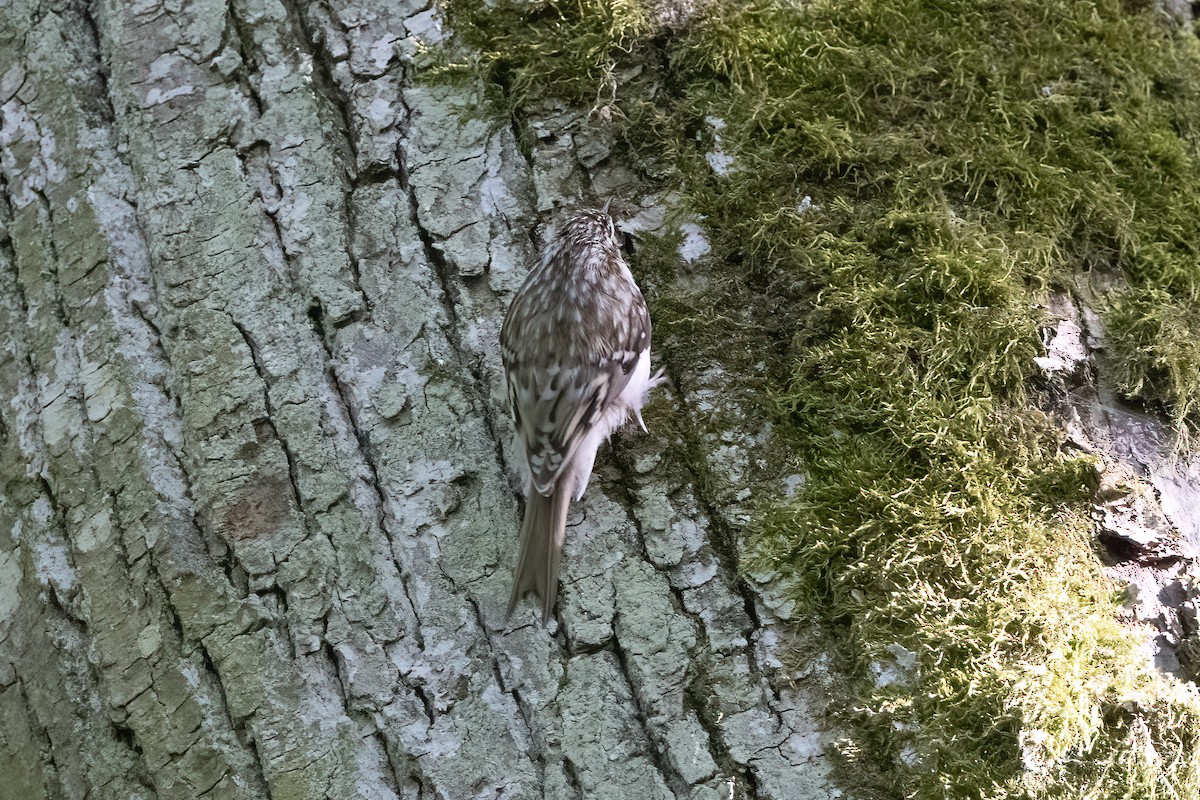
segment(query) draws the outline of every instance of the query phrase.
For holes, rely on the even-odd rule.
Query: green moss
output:
[[[1172,409],[1180,420],[1195,422],[1200,400],[1200,312],[1194,299],[1180,296],[1152,283],[1113,297],[1113,309],[1106,318],[1113,335],[1111,364],[1119,387],[1128,395],[1158,399]]]
[[[490,81],[504,87],[509,109],[518,109],[537,97],[552,96],[582,104],[591,102],[601,107],[611,104],[617,83],[616,72],[623,63],[629,63],[635,52],[644,52],[648,46],[645,37],[652,31],[648,5],[640,0],[552,0],[530,3],[519,0],[502,0],[493,4],[482,4],[474,0],[447,0],[445,9],[450,27],[463,35],[478,55],[478,66]]]
[[[1200,279],[1196,243],[1200,241],[1200,46],[1190,33],[1168,31],[1149,6],[1108,1],[818,0],[800,7],[784,2],[719,3],[655,51],[643,6],[598,2],[505,6],[499,16],[461,18],[490,75],[510,86],[519,102],[550,93],[584,104],[601,94],[623,114],[620,136],[631,152],[666,143],[667,179],[705,223],[713,248],[712,301],[700,308],[664,292],[655,320],[668,330],[711,337],[716,309],[741,307],[753,291],[777,304],[775,336],[785,354],[777,391],[781,434],[809,479],[796,500],[764,511],[746,569],[796,577],[800,601],[829,624],[851,658],[858,691],[842,710],[853,734],[843,748],[851,784],[886,797],[1193,797],[1199,794],[1200,703],[1194,690],[1150,672],[1130,636],[1115,622],[1117,601],[1093,554],[1089,510],[1094,464],[1062,450],[1059,434],[1025,399],[1040,344],[1038,304],[1049,289],[1070,287],[1082,272],[1108,275],[1106,322],[1111,367],[1125,394],[1165,408],[1183,426],[1200,422]],[[906,682],[876,680],[897,644],[916,654],[917,667]],[[715,174],[704,156],[717,146],[734,160],[729,174]],[[614,87],[608,76],[641,66],[639,80]],[[670,269],[656,261],[654,279],[668,282]]]

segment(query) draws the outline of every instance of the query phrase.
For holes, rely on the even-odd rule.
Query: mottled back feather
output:
[[[606,213],[586,211],[569,221],[522,286],[506,316],[500,336],[509,399],[534,489],[543,496],[548,496],[579,445],[628,384],[633,367],[651,340],[651,325],[645,302],[617,248],[615,234]]]

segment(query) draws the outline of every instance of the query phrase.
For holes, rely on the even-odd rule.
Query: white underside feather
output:
[[[641,352],[624,389],[588,433],[560,480],[567,480],[574,489],[572,496],[574,500],[579,500],[587,487],[598,449],[608,439],[612,432],[623,425],[631,415],[638,420],[640,426],[645,429],[641,419],[641,409],[645,402],[649,391],[660,382],[660,378],[650,379],[650,356],[648,348]]]

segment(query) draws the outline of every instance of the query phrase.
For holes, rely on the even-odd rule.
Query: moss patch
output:
[[[781,2],[719,3],[656,50],[643,6],[601,2],[520,4],[481,16],[472,2],[455,3],[452,20],[484,55],[481,64],[521,102],[548,93],[588,103],[628,67],[643,70],[608,99],[628,149],[667,142],[670,181],[705,222],[722,284],[769,295],[787,323],[785,369],[778,392],[783,437],[804,465],[809,482],[796,500],[764,511],[748,570],[797,577],[801,601],[829,624],[851,657],[858,692],[842,709],[854,735],[842,748],[855,785],[888,797],[1192,797],[1200,793],[1196,754],[1200,709],[1194,690],[1148,672],[1132,641],[1114,621],[1115,600],[1092,551],[1088,509],[1094,465],[1061,450],[1059,434],[1024,399],[1040,344],[1038,302],[1052,286],[1069,287],[1081,272],[1102,271],[1114,279],[1106,318],[1114,365],[1124,393],[1164,408],[1184,427],[1197,423],[1200,382],[1200,166],[1200,48],[1191,32],[1170,32],[1147,4],[1050,0],[992,3],[921,0],[832,0],[796,7]],[[914,662],[897,672],[898,653]]]
[[[452,29],[466,36],[482,60],[474,65],[487,71],[489,81],[503,88],[504,103],[510,111],[522,108],[532,100],[552,96],[582,104],[611,105],[615,99],[618,69],[644,58],[650,47],[647,38],[652,31],[650,7],[640,0],[551,0],[532,3],[520,2],[481,3],[476,0],[450,0],[445,5]]]

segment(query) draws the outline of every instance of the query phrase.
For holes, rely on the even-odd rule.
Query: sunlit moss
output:
[[[496,3],[481,3],[476,0],[450,0],[444,5],[451,26],[471,39],[488,79],[504,87],[507,104],[518,109],[531,99],[552,96],[582,104],[609,105],[617,86],[617,69],[648,50],[647,36],[652,32],[649,6],[641,0],[549,0],[531,3],[520,0],[502,0]]]
[[[807,474],[797,498],[763,511],[746,570],[787,576],[805,607],[828,624],[858,681],[841,711],[851,735],[842,748],[851,785],[889,797],[1200,797],[1200,707],[1195,690],[1150,672],[1131,637],[1115,622],[1117,600],[1094,555],[1088,511],[1096,465],[1061,448],[1060,434],[1025,398],[1040,348],[1038,305],[1051,289],[1069,289],[1085,272],[1104,274],[1107,367],[1125,395],[1166,409],[1183,429],[1200,421],[1200,163],[1200,47],[1190,31],[1171,30],[1148,4],[1074,0],[836,0],[717,3],[672,37],[651,30],[646,5],[594,2],[505,5],[498,14],[459,0],[459,18],[484,67],[520,101],[551,94],[585,105],[604,92],[621,115],[620,140],[633,152],[663,151],[665,179],[706,226],[713,248],[715,294],[761,292],[778,305],[773,331],[787,354],[777,397],[780,436]],[[656,309],[660,324],[703,337],[713,332],[668,299]],[[915,656],[915,666],[902,682],[877,680],[898,645]],[[729,168],[714,171],[709,155],[719,147]],[[640,77],[618,85],[609,79],[623,71]]]

